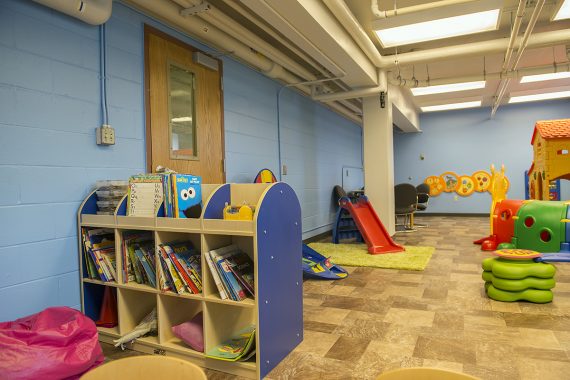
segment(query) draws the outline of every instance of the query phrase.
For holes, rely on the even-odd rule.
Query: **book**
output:
[[[227,361],[237,361],[241,359],[249,358],[253,356],[251,352],[255,350],[255,325],[251,325],[239,331],[231,338],[219,345],[208,351],[205,356],[211,358]]]
[[[134,251],[137,258],[142,265],[144,272],[146,276],[146,281],[145,282],[149,283],[152,287],[156,287],[156,275],[154,269],[154,265],[149,261],[148,257],[144,254],[142,249],[139,247],[134,249]]]
[[[165,273],[170,279],[173,285],[173,289],[176,293],[180,294],[184,293],[184,284],[181,279],[173,264],[168,255],[167,250],[171,249],[170,247],[166,248],[165,244],[160,244],[159,247],[160,250],[159,255],[159,259],[161,260],[161,264],[165,269]]]
[[[221,299],[226,299],[228,298],[228,294],[221,280],[220,275],[218,271],[215,267],[209,252],[205,254],[205,258],[213,278],[217,288],[218,288],[219,294]]]
[[[89,277],[93,279],[99,279],[106,282],[113,281],[116,277],[116,273],[114,277],[112,271],[108,266],[103,256],[103,252],[113,257],[114,260],[115,250],[114,231],[109,229],[101,228],[95,228],[91,229],[87,228],[83,228],[81,232],[85,256],[88,257],[86,264]]]
[[[163,247],[164,250],[168,256],[184,285],[190,293],[198,294],[199,292],[198,288],[195,285],[187,272],[184,268],[181,262],[177,259],[174,249],[170,245],[164,244]]]
[[[230,256],[239,251],[239,248],[235,245],[232,245],[211,251],[210,252],[213,261],[219,269],[222,281],[224,281],[227,289],[229,290],[229,294],[233,300],[240,301],[246,298],[246,295],[242,287],[236,277],[230,269],[229,263],[226,259]]]
[[[155,217],[163,201],[164,196],[163,191],[163,185],[162,176],[154,174],[143,175],[130,176],[129,182],[127,204],[127,216],[136,216]]]
[[[233,254],[226,259],[232,272],[238,280],[244,289],[245,289],[253,296],[255,296],[254,271],[254,266],[253,262],[250,258],[246,253],[242,251],[238,251]]]
[[[188,174],[171,174],[173,210],[174,218],[198,218],[201,216],[202,206],[201,177]]]

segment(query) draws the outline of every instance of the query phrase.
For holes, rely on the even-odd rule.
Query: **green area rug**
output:
[[[383,268],[423,271],[427,265],[435,249],[434,247],[405,246],[405,252],[373,255],[368,253],[366,244],[344,244],[322,243],[312,243],[308,245],[319,253],[326,257],[330,257],[332,262],[339,265]]]

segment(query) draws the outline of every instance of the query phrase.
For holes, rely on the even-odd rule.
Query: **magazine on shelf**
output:
[[[222,281],[219,273],[214,264],[209,252],[205,254],[205,258],[213,278],[217,288],[218,288],[219,294],[221,299],[227,299],[228,297],[228,293]]]
[[[161,265],[166,276],[170,282],[172,287],[172,290],[179,294],[185,293],[185,285],[183,281],[177,271],[174,264],[170,259],[168,252],[172,252],[172,249],[166,244],[159,244],[159,260],[161,261]]]
[[[229,297],[233,300],[240,301],[247,297],[244,290],[239,281],[230,268],[230,264],[227,259],[241,251],[237,245],[228,246],[213,250],[209,252],[210,255],[217,271],[228,292]]]
[[[255,325],[251,325],[239,331],[236,335],[219,345],[215,347],[206,353],[206,357],[228,361],[246,360],[252,357],[255,353]]]

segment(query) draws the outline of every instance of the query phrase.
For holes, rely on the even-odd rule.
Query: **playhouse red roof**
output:
[[[531,141],[531,145],[533,145],[537,130],[544,139],[570,138],[570,119],[560,119],[558,120],[552,120],[540,121],[536,122]]]

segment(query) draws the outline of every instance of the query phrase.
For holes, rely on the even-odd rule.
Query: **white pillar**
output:
[[[395,233],[394,179],[393,129],[392,110],[392,104],[388,96],[386,95],[383,109],[381,105],[380,95],[363,98],[363,141],[364,171],[365,193],[390,235]]]

